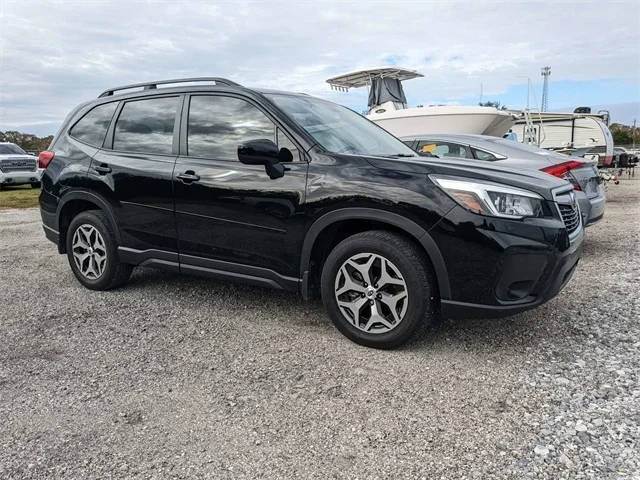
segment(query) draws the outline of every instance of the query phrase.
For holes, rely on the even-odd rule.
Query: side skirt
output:
[[[281,275],[270,269],[188,255],[181,255],[175,252],[170,252],[159,250],[139,250],[126,247],[118,247],[118,253],[122,262],[134,265],[167,269],[172,271],[227,280],[235,282],[291,291],[300,291],[301,279]]]

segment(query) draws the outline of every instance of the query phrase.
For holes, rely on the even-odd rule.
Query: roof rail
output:
[[[101,93],[98,98],[114,95],[115,92],[139,87],[143,87],[143,90],[157,89],[158,85],[179,83],[198,82],[213,82],[217,85],[223,85],[235,87],[241,87],[237,83],[227,79],[218,77],[195,77],[193,78],[189,78],[175,79],[156,81],[133,84],[111,88]]]

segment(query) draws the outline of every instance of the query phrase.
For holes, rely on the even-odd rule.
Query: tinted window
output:
[[[251,104],[238,98],[218,96],[192,96],[190,103],[188,126],[188,155],[192,156],[228,160],[237,160],[237,149],[238,145],[249,140],[268,139],[275,142],[275,125],[257,108]]]
[[[175,118],[178,101],[178,97],[170,97],[168,98],[158,98],[132,101],[125,104],[116,123],[114,137],[113,150],[119,150],[163,154],[172,154],[173,135]]]
[[[117,101],[97,106],[88,112],[70,131],[71,136],[81,141],[94,146],[101,147],[103,143],[107,130],[117,106]]]
[[[450,157],[467,158],[466,146],[462,145],[445,142],[435,141],[419,141],[417,151],[434,155],[441,157],[446,156]]]
[[[292,161],[300,161],[301,159],[299,152],[297,147],[281,129],[278,128],[277,133],[277,144],[278,148],[286,148],[291,151],[293,157]]]
[[[494,155],[488,152],[476,149],[472,147],[471,149],[473,154],[476,159],[480,160],[493,161],[497,159],[498,158]]]

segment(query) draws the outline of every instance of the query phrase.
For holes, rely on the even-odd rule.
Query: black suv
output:
[[[365,345],[389,349],[407,340],[419,326],[440,313],[448,317],[509,315],[541,304],[556,295],[571,277],[580,256],[583,231],[571,184],[548,174],[488,166],[482,162],[422,158],[389,133],[347,108],[303,94],[248,89],[226,79],[208,77],[147,83],[111,89],[71,111],[47,152],[40,153],[40,166],[46,169],[42,179],[41,211],[45,234],[67,257],[77,279],[89,289],[104,290],[124,284],[136,264],[240,281],[299,292],[304,298],[320,294],[334,324],[346,337]]]

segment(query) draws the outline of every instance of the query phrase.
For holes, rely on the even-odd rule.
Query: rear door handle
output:
[[[100,174],[102,175],[113,172],[112,171],[112,170],[108,165],[103,163],[103,164],[95,166],[94,169],[95,170]]]
[[[200,180],[200,176],[194,173],[196,172],[189,170],[185,172],[176,176],[176,177],[185,183],[189,183],[196,182]]]

